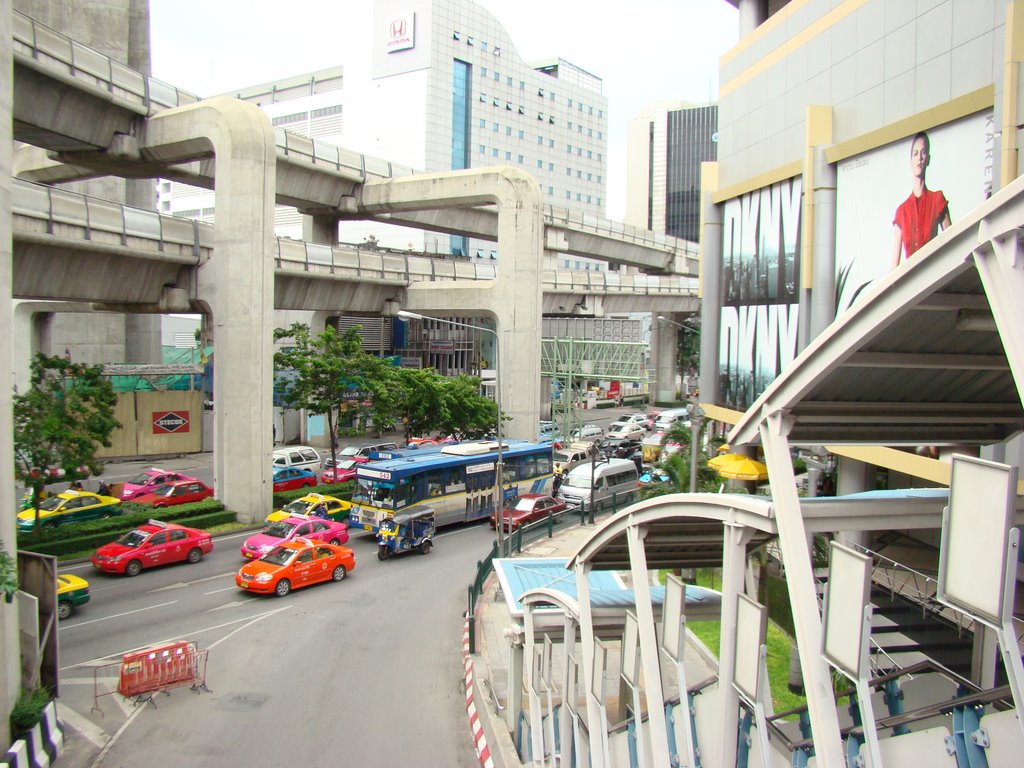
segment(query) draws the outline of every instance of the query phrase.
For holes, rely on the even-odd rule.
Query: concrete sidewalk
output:
[[[519,758],[509,726],[506,721],[507,716],[510,640],[506,632],[519,623],[512,615],[500,590],[497,575],[493,572],[488,576],[475,609],[475,654],[471,657],[474,688],[475,706],[485,733],[492,763],[499,768],[511,768],[525,764]],[[596,524],[572,524],[556,531],[552,537],[535,540],[512,556],[526,558],[569,558],[588,540],[603,521],[600,517]],[[688,684],[692,684],[717,674],[717,660],[692,634],[688,633],[685,657]],[[618,676],[618,653],[612,653],[608,673],[615,680]],[[666,675],[666,699],[678,694],[671,682],[672,675]],[[622,573],[623,582],[629,584],[630,574]]]

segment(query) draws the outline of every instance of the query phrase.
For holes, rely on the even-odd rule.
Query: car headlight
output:
[[[270,581],[272,577],[271,574],[265,573],[260,573],[255,577],[254,581],[258,583],[265,583]]]

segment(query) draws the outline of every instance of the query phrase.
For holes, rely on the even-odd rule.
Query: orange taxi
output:
[[[235,580],[238,587],[247,591],[264,594],[274,594],[280,597],[287,595],[291,590],[326,581],[341,581],[355,566],[354,551],[350,548],[304,538],[283,541],[260,558],[247,563],[237,572]]]

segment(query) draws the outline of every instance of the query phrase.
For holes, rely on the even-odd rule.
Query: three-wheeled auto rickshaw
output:
[[[395,554],[415,550],[428,555],[436,529],[434,508],[424,505],[416,505],[383,520],[380,524],[377,535],[378,547],[378,559],[385,560]]]

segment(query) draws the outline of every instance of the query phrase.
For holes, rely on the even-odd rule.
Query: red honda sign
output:
[[[182,433],[190,432],[189,412],[162,411],[152,413],[153,434]]]

